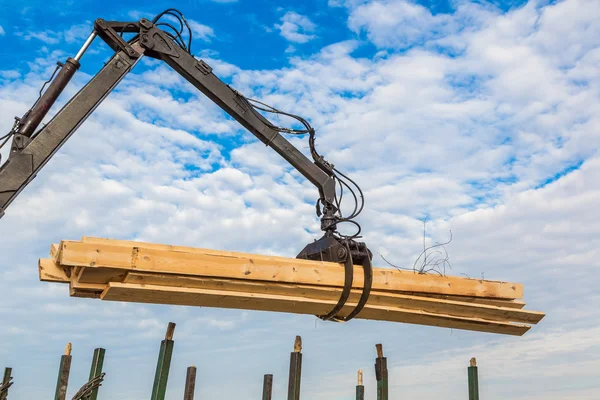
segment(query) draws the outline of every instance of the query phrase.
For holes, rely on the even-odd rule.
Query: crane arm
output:
[[[138,22],[121,22],[99,19],[95,21],[94,30],[77,55],[68,59],[48,88],[29,111],[22,118],[18,119],[9,135],[13,138],[8,160],[0,167],[0,218],[8,206],[33,179],[40,170],[132,69],[143,56],[162,60],[266,145],[272,148],[307,179],[317,187],[322,208],[321,228],[325,233],[322,238],[306,246],[297,257],[345,263],[346,281],[340,300],[334,309],[322,319],[348,320],[360,312],[367,300],[370,290],[372,275],[370,262],[372,255],[365,245],[352,240],[358,235],[351,237],[337,235],[337,224],[342,221],[336,191],[336,176],[334,167],[318,155],[311,142],[312,161],[283,137],[281,133],[292,130],[277,127],[261,114],[250,100],[218,78],[206,62],[191,55],[189,49],[182,45],[175,36],[164,30],[154,21],[143,18]],[[44,117],[79,67],[79,60],[97,35],[116,52],[100,71],[44,126],[36,131]],[[353,263],[362,264],[365,275],[363,294],[354,311],[344,318],[336,317],[350,295],[353,276]],[[122,33],[135,33],[134,37],[128,41],[123,40]],[[310,133],[314,139],[314,132],[306,122],[307,129],[302,133]],[[352,216],[358,214],[356,208]]]
[[[95,22],[95,32],[112,48],[117,52],[101,71],[89,81],[73,99],[59,111],[53,119],[34,136],[34,130],[79,66],[79,59],[69,59],[44,95],[21,121],[19,128],[14,137],[9,160],[0,168],[0,218],[6,208],[33,178],[36,174],[135,65],[142,56],[146,55],[163,60],[260,140],[273,149],[318,188],[320,196],[326,203],[333,206],[335,195],[335,183],[332,177],[332,166],[322,159],[315,162],[310,160],[279,133],[268,120],[254,110],[245,97],[220,80],[205,61],[194,58],[173,42],[164,31],[145,19],[140,23],[130,23],[108,22],[100,19]],[[132,44],[125,42],[116,31],[122,26],[128,31],[140,29],[140,39]]]

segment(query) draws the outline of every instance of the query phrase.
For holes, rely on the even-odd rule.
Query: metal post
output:
[[[359,368],[358,373],[358,380],[356,388],[356,400],[364,400],[364,395],[363,376],[363,372]]]
[[[388,400],[388,378],[387,359],[383,355],[382,343],[376,345],[377,352],[377,356],[375,366],[376,377],[377,383],[377,400]]]
[[[273,375],[271,374],[265,374],[264,376],[263,387],[263,391],[262,400],[272,400],[272,395]]]
[[[290,366],[288,388],[288,400],[300,400],[301,371],[302,363],[302,342],[300,336],[296,336],[294,346],[294,350],[291,354],[290,359]]]
[[[151,400],[164,400],[165,398],[171,359],[174,346],[173,336],[176,323],[169,322],[165,337],[161,344],[157,365]]]
[[[7,399],[8,394],[8,390],[12,384],[11,379],[12,381],[12,368],[5,368],[4,374],[1,385],[0,386],[2,389],[0,392],[0,400],[4,400]]]
[[[101,348],[95,348],[90,372],[89,381],[101,375],[102,375],[102,370],[105,354],[105,349]],[[97,387],[92,390],[90,395],[89,400],[97,400],[99,388]]]
[[[479,400],[478,379],[478,368],[476,362],[476,358],[471,358],[470,362],[470,366],[468,368],[468,382],[469,396],[469,400]]]
[[[196,367],[194,366],[190,366],[187,370],[186,381],[185,385],[184,400],[193,400],[194,398],[195,387],[196,377]]]
[[[55,400],[65,400],[67,391],[69,377],[72,357],[71,354],[72,347],[71,343],[67,343],[67,345],[65,349],[65,353],[61,357],[57,382],[55,394]]]

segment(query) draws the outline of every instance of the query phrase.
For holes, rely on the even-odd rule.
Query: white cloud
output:
[[[17,33],[17,36],[21,36],[25,40],[36,39],[48,44],[56,44],[60,42],[61,38],[61,34],[53,31],[47,30],[49,31],[33,32],[21,33]]]
[[[75,25],[64,31],[63,34],[64,38],[67,43],[71,43],[80,41],[84,41],[92,33],[93,27],[91,23],[81,24]]]
[[[0,26],[0,36],[5,35],[5,31],[1,25]]]
[[[276,24],[274,28],[279,29],[281,35],[290,42],[299,43],[305,43],[315,38],[314,32],[317,26],[307,17],[292,11],[288,11],[281,19],[282,24]]]
[[[47,44],[52,45],[62,42],[63,40],[68,43],[73,43],[87,38],[91,33],[93,28],[91,23],[86,23],[84,24],[79,24],[71,26],[70,28],[63,31],[57,31],[49,30],[37,32],[35,31],[30,31],[25,33],[21,32],[16,34],[26,40],[37,39]]]
[[[211,27],[200,23],[191,19],[187,19],[188,24],[189,24],[193,34],[193,41],[199,39],[206,42],[210,42],[215,36],[214,31]],[[138,20],[144,17],[152,20],[155,16],[146,12],[138,11],[129,11],[128,15],[136,20]],[[170,21],[175,26],[179,26],[179,22],[173,17],[169,15],[165,15],[163,18]]]
[[[401,48],[420,43],[424,40],[441,36],[453,30],[457,17],[443,14],[432,15],[429,9],[411,2],[400,0],[389,0],[365,3],[352,10],[348,22],[349,27],[356,32],[365,30],[370,40],[380,47],[387,47],[392,46]]]
[[[199,38],[202,40],[209,42],[215,36],[214,31],[210,26],[204,25],[192,20],[188,20],[194,36],[194,39]]]

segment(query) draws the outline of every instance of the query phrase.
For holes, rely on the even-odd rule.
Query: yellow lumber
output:
[[[338,264],[288,258],[169,246],[170,250],[163,248],[148,248],[146,244],[138,243],[132,246],[70,241],[62,241],[60,248],[60,265],[99,267],[161,273],[182,274],[210,277],[312,284],[323,286],[342,286],[344,278],[342,266]],[[492,298],[513,299],[522,297],[523,285],[514,283],[429,275],[424,275],[374,267],[373,290],[400,291]],[[361,266],[355,266],[354,287],[361,288],[363,284],[363,274]],[[102,283],[96,281],[88,283]]]
[[[123,282],[124,283],[218,290],[256,293],[263,294],[288,295],[305,298],[336,301],[340,296],[343,288],[298,284],[286,284],[270,282],[195,277],[160,274],[142,273],[133,271],[128,273]],[[539,312],[446,300],[400,294],[394,292],[372,291],[366,304],[385,307],[398,307],[434,313],[509,322],[519,322],[536,324],[544,317],[544,313]],[[357,303],[361,294],[361,290],[353,290],[348,301],[352,303]]]
[[[464,296],[438,295],[427,293],[406,292],[396,291],[382,291],[382,293],[395,293],[404,295],[421,297],[454,301],[464,303],[469,303],[487,305],[498,307],[521,309],[526,305],[522,300],[515,300],[493,299]],[[126,278],[127,271],[123,269],[90,267],[84,267],[82,273],[81,282],[85,282],[91,284],[96,284],[101,286],[109,282],[118,282],[139,283]],[[157,279],[172,279],[167,286],[185,286],[185,279],[193,277],[183,275],[169,274],[152,274],[148,276],[161,277]],[[206,279],[219,279],[217,278],[203,278]],[[202,279],[202,277],[196,277],[196,279]],[[253,282],[251,281],[242,281],[245,282]],[[153,282],[146,282],[151,284]]]
[[[70,288],[70,295],[71,297],[82,298],[90,298],[99,299],[101,294],[102,293],[100,293],[96,291],[82,290]]]
[[[66,274],[65,270],[54,262],[52,259],[40,259],[38,264],[38,268],[39,276],[40,281],[49,282],[69,283],[69,278]]]
[[[320,315],[327,313],[336,303],[336,301],[313,300],[299,297],[199,289],[119,283],[111,282],[101,296],[102,300],[147,303],[242,309]],[[433,326],[521,336],[529,330],[529,326],[521,324],[514,324],[477,319],[427,313],[422,311],[404,309],[397,307],[390,308],[367,305],[356,318]],[[348,315],[356,304],[349,304],[341,311],[341,316]]]
[[[59,244],[52,244],[51,247],[50,251],[50,255],[53,260],[53,261],[58,262],[59,250]]]
[[[521,299],[495,299],[466,296],[444,295],[424,293],[408,292],[394,292],[396,293],[424,297],[441,299],[455,301],[479,304],[511,308],[522,309],[527,304]]]

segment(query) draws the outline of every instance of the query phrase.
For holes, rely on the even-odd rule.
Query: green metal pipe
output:
[[[169,372],[174,345],[173,336],[176,323],[170,322],[168,326],[165,338],[161,343],[157,365],[151,400],[165,400]]]
[[[376,344],[377,353],[378,357],[376,359],[375,368],[377,384],[377,400],[389,400],[388,387],[388,378],[387,359],[383,355],[383,350],[381,344]]]
[[[101,375],[102,374],[102,370],[105,354],[105,349],[101,348],[95,348],[90,372],[89,381]],[[99,388],[94,388],[90,395],[89,400],[97,400]]]
[[[469,400],[479,400],[478,377],[478,369],[475,358],[471,358],[470,362],[470,366],[468,368],[468,382],[469,396]]]
[[[5,389],[1,394],[0,392],[0,400],[4,400],[7,399],[8,393],[8,388],[12,379],[12,368],[8,368],[5,368],[4,375],[2,381],[2,386],[6,388]]]
[[[358,370],[358,380],[356,388],[356,400],[364,400],[365,389],[363,385],[363,374],[362,370]]]
[[[69,377],[72,357],[71,354],[71,343],[68,343],[65,350],[65,354],[61,356],[57,381],[54,400],[65,400],[67,391]]]

